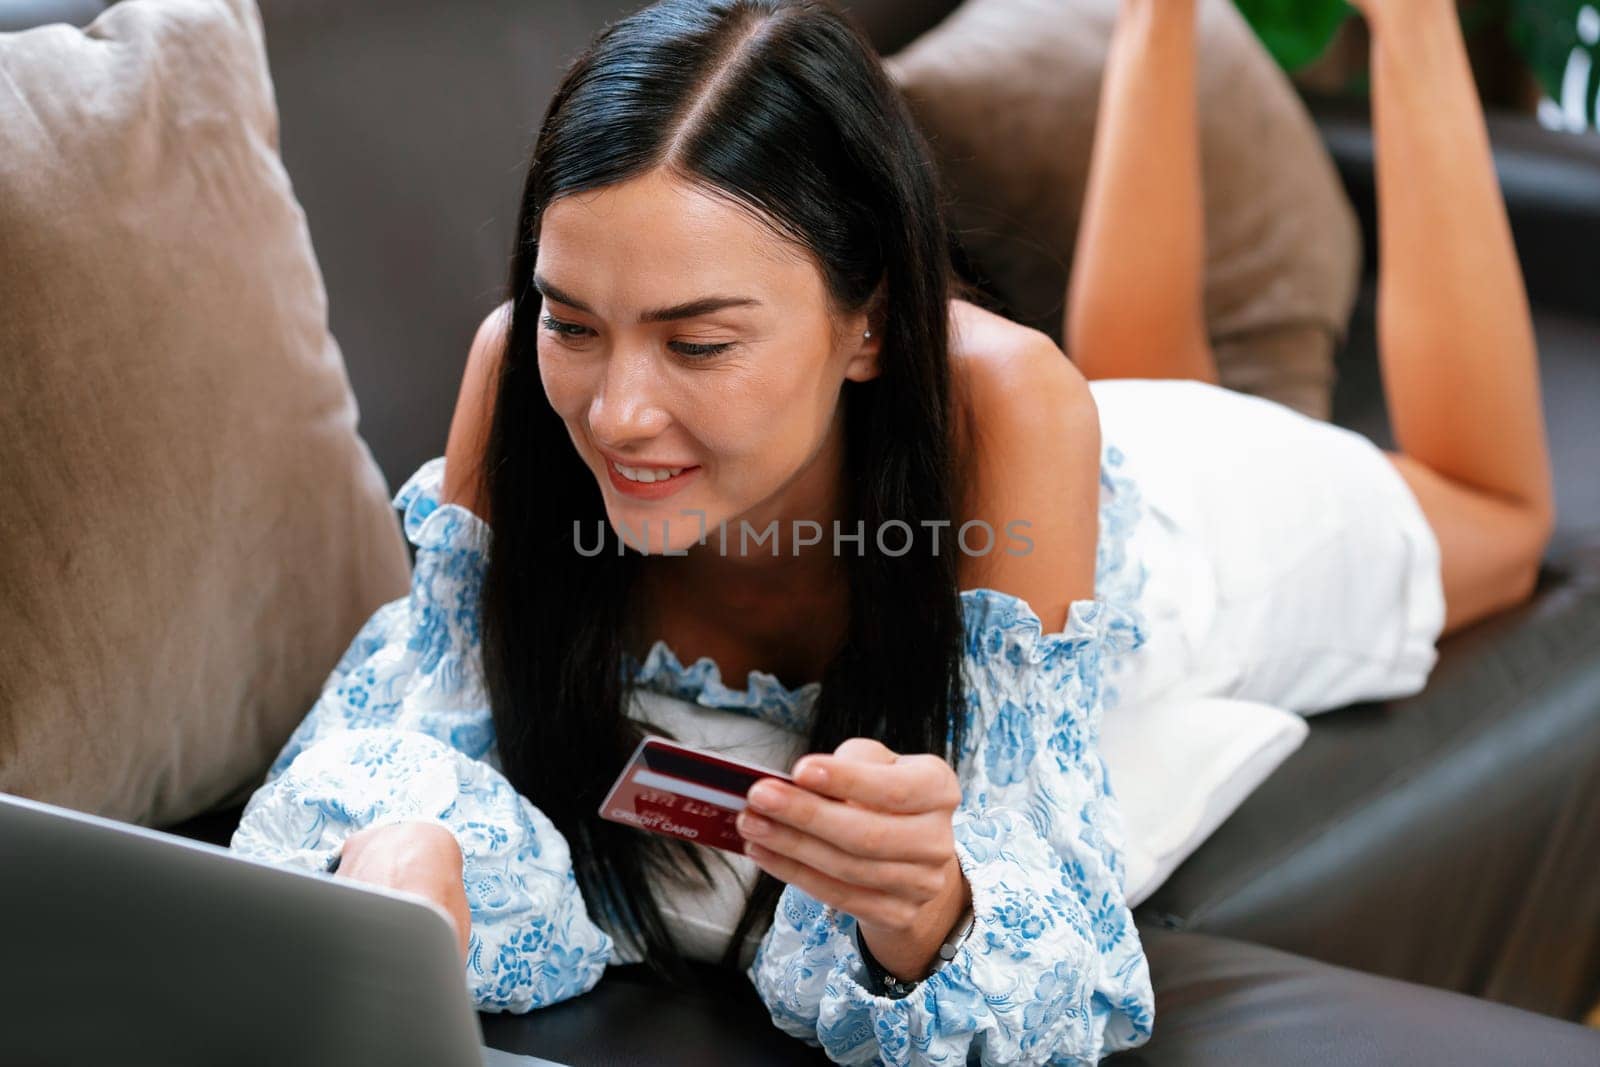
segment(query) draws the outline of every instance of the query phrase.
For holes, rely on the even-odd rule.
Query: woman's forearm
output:
[[[1196,0],[1123,0],[1107,58],[1086,195],[1069,285],[1064,332],[1067,352],[1089,380],[1114,377],[1191,378],[1217,383],[1217,372],[1206,334],[1203,300],[1205,250],[1196,89]]]

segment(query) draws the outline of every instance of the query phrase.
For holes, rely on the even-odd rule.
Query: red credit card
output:
[[[793,783],[785,773],[692,748],[656,736],[643,739],[598,810],[603,818],[652,832],[742,854],[743,840],[736,827],[736,815],[745,808],[748,789],[764,777]]]

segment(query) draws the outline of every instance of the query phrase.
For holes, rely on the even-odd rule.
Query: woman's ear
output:
[[[880,372],[879,360],[881,349],[881,339],[878,330],[869,326],[854,340],[855,350],[847,361],[845,369],[845,378],[854,381],[866,381],[876,378]]]
[[[880,362],[884,316],[883,302],[884,282],[880,282],[868,304],[868,311],[855,319],[859,330],[846,342],[854,348],[845,368],[845,379],[857,381],[866,381],[877,377],[881,371]]]

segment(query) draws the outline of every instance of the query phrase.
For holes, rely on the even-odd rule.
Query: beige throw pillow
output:
[[[408,557],[381,473],[356,432],[357,412],[337,346],[326,328],[326,299],[305,222],[277,153],[277,116],[258,13],[251,0],[126,0],[81,30],[59,23],[0,38],[0,546],[0,790],[128,820],[164,824],[245,795],[316,698],[320,685],[370,611],[407,590]]]
[[[1362,263],[1358,223],[1321,138],[1298,96],[1229,0],[1201,0],[1198,12],[1198,93],[1207,244],[1205,310],[1224,385],[1281,401],[1320,419],[1330,416],[1335,343],[1344,336]],[[886,62],[928,138],[953,198],[954,224],[978,268],[987,274],[1013,316],[1061,341],[1067,281],[1086,184],[1104,63],[1118,7],[1117,0],[968,0],[941,23]]]

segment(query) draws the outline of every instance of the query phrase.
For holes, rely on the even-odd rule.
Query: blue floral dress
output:
[[[870,992],[851,917],[787,886],[748,973],[779,1029],[821,1046],[835,1062],[904,1064],[1087,1063],[1149,1039],[1155,1001],[1145,956],[1126,901],[1122,819],[1097,742],[1101,715],[1117,698],[1104,667],[1143,646],[1142,617],[1135,607],[1146,575],[1127,552],[1128,534],[1143,512],[1135,479],[1120,471],[1122,455],[1103,445],[1096,597],[1072,602],[1064,630],[1047,634],[1024,600],[986,588],[963,591],[966,695],[970,718],[957,768],[964,796],[954,820],[957,854],[972,890],[976,926],[951,961],[898,1001]],[[417,553],[409,595],[379,607],[357,635],[246,807],[230,847],[243,854],[316,871],[328,871],[346,837],[361,829],[397,821],[432,821],[453,831],[464,856],[464,886],[472,917],[466,984],[480,1010],[523,1012],[584,993],[598,982],[607,963],[625,960],[624,945],[589,914],[574,875],[567,842],[546,817],[502,777],[482,674],[476,613],[490,529],[468,509],[440,502],[444,457],[425,462],[393,497]],[[626,664],[636,686],[806,734],[819,683],[788,690],[772,676],[753,671],[744,690],[729,687],[708,657],[686,667],[659,641],[642,664]]]

